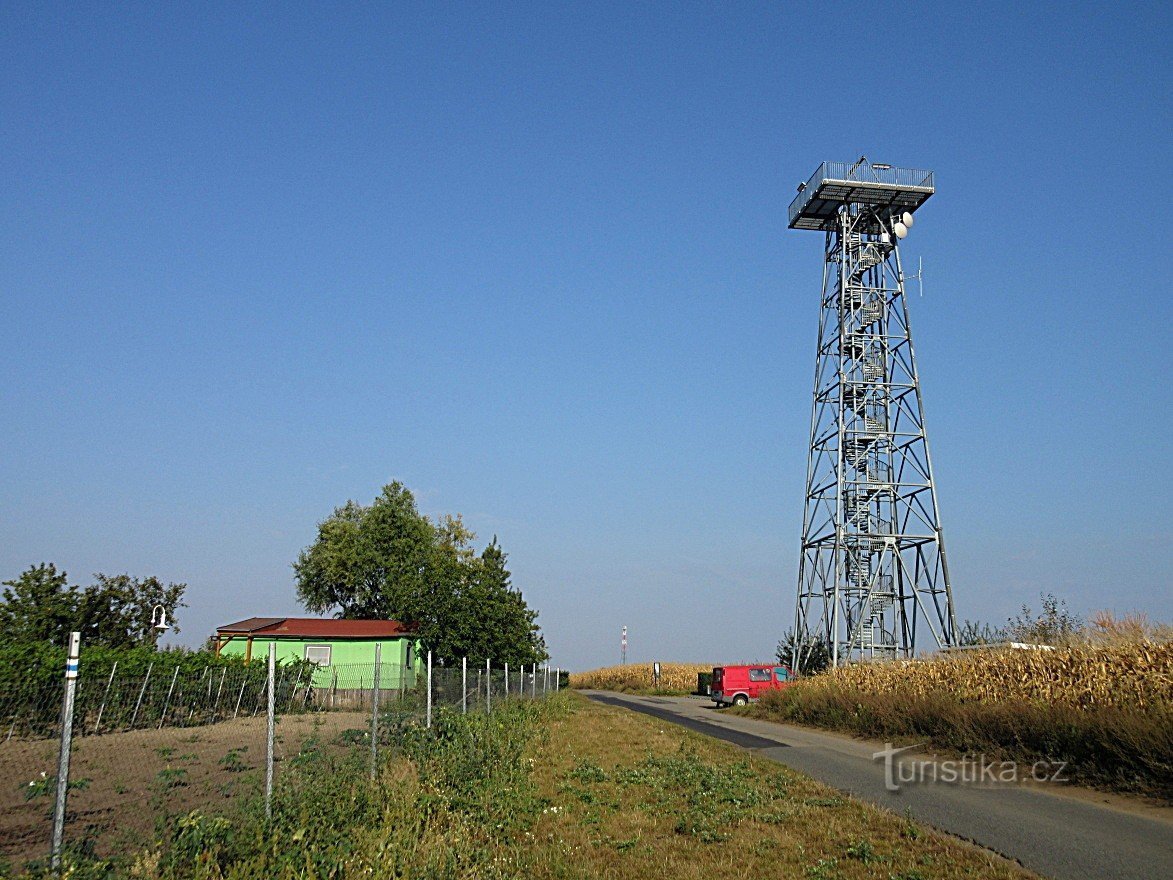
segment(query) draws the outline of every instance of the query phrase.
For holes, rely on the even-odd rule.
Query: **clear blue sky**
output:
[[[190,584],[181,640],[195,645],[219,624],[254,614],[297,613],[290,564],[330,510],[350,497],[367,503],[392,478],[413,487],[425,513],[460,512],[484,541],[497,533],[528,600],[538,608],[556,663],[577,668],[618,661],[620,625],[630,626],[630,659],[728,660],[766,658],[792,618],[822,238],[785,229],[794,186],[824,160],[870,159],[936,170],[938,187],[905,246],[905,259],[925,258],[924,296],[910,301],[959,616],[999,621],[1048,590],[1082,612],[1103,606],[1171,619],[1171,394],[1169,5],[912,5],[628,3],[321,6],[190,4],[186,7],[5,3],[0,14],[0,577],[52,560],[84,584],[93,572],[151,574]]]

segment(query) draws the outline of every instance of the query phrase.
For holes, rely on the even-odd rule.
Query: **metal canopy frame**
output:
[[[791,228],[825,229],[824,266],[795,620],[795,643],[809,650],[818,636],[827,641],[835,666],[852,659],[911,657],[924,646],[947,647],[956,643],[957,626],[930,457],[895,224],[904,211],[912,212],[934,192],[931,172],[872,165],[863,158],[848,169],[847,163],[823,163],[791,205]]]

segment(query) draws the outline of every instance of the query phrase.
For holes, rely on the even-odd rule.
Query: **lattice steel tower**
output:
[[[864,157],[854,164],[825,162],[800,189],[789,210],[789,228],[824,231],[825,251],[803,529],[794,632],[799,644],[809,645],[820,635],[831,647],[834,664],[865,657],[912,657],[916,650],[955,644],[956,623],[911,337],[898,242],[907,235],[916,209],[934,193],[933,173],[870,163]]]

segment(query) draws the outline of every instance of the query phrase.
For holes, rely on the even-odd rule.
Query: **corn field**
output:
[[[657,687],[653,675],[653,663],[617,665],[570,675],[569,684],[573,688],[625,691],[650,690]],[[713,664],[661,663],[661,675],[658,687],[663,690],[691,692],[697,690],[697,674],[712,672]]]
[[[873,694],[906,697],[946,695],[962,703],[992,703],[1034,701],[1073,707],[1125,707],[1142,710],[1173,705],[1173,645],[1148,642],[1127,645],[1062,647],[1053,651],[1004,649],[941,655],[932,658],[892,663],[859,663],[804,680],[799,686],[804,690],[849,689]]]

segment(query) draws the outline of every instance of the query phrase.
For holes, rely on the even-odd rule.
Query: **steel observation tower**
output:
[[[789,228],[825,233],[822,293],[794,633],[805,651],[820,637],[829,645],[834,666],[855,659],[912,657],[917,650],[955,645],[957,626],[925,428],[923,406],[911,335],[899,246],[913,225],[915,212],[934,192],[933,172],[895,167],[861,158],[853,164],[824,162],[800,189],[789,209]]]

